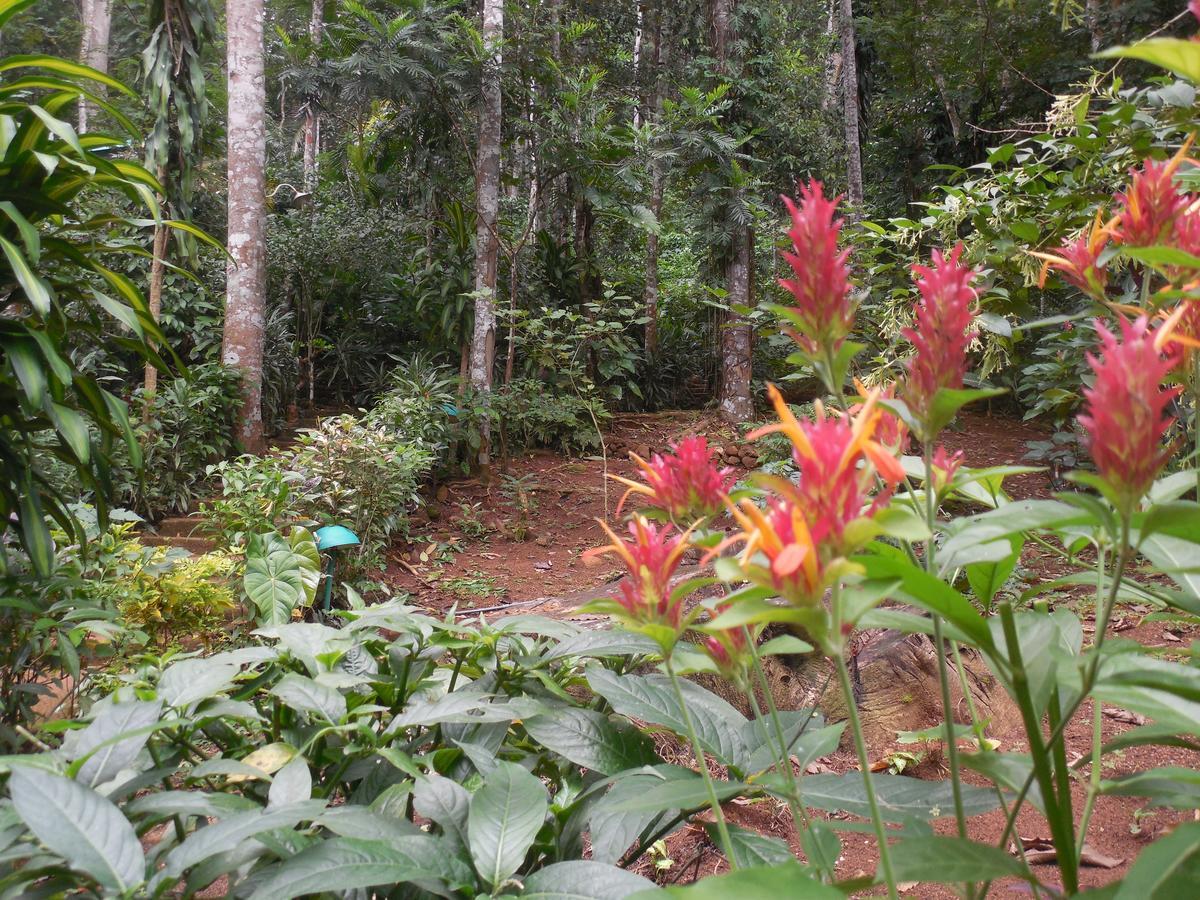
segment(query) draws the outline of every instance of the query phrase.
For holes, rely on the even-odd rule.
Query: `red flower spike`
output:
[[[935,450],[931,462],[933,488],[935,495],[941,495],[952,482],[958,469],[963,461],[963,453],[960,449],[952,454],[947,452],[944,446],[940,445]]]
[[[903,420],[880,402],[879,417],[874,428],[874,440],[894,456],[901,456],[908,452],[910,441],[909,431]],[[878,401],[894,400],[896,396],[896,383],[892,382],[878,392]],[[869,396],[865,387],[856,380],[856,386],[860,397],[866,400]],[[849,408],[850,415],[855,416],[862,408],[864,404],[858,403]]]
[[[733,468],[718,468],[713,461],[713,453],[704,436],[690,436],[671,446],[671,451],[668,455],[654,454],[648,463],[635,454],[630,454],[644,474],[647,483],[643,484],[618,476],[610,476],[629,487],[616,509],[619,514],[630,494],[637,493],[646,496],[652,505],[664,510],[677,522],[688,522],[718,514],[724,509],[726,498],[735,480]]]
[[[781,197],[790,214],[792,226],[788,233],[793,247],[793,252],[784,251],[782,255],[793,271],[794,278],[779,280],[779,284],[793,296],[795,304],[790,310],[799,321],[798,330],[791,335],[805,352],[814,355],[825,352],[835,354],[854,325],[854,305],[851,301],[847,265],[848,249],[839,251],[838,244],[842,221],[834,216],[841,197],[825,198],[820,180],[798,185],[800,199],[798,204],[785,196]]]
[[[715,631],[710,629],[701,645],[723,674],[730,676],[740,673],[744,668],[746,662],[748,648],[747,631],[743,626]],[[725,602],[717,605],[714,614],[714,619],[732,608],[732,604]]]
[[[1107,483],[1120,509],[1127,515],[1145,494],[1173,452],[1163,445],[1163,439],[1174,419],[1165,412],[1168,403],[1179,393],[1180,388],[1162,389],[1162,381],[1179,360],[1178,354],[1163,354],[1161,347],[1167,334],[1165,330],[1152,331],[1145,316],[1134,321],[1120,320],[1121,341],[1099,320],[1094,323],[1103,348],[1099,357],[1088,353],[1088,361],[1095,375],[1094,385],[1084,389],[1085,409],[1078,419],[1085,435],[1086,444],[1100,477]]]
[[[905,400],[918,420],[928,420],[934,398],[939,389],[961,389],[966,368],[966,348],[976,333],[968,330],[973,318],[972,304],[976,296],[971,284],[977,273],[973,268],[959,264],[963,246],[959,243],[947,258],[938,250],[933,250],[931,267],[916,265],[913,269],[921,299],[916,306],[915,327],[904,329],[902,333],[914,346],[915,352],[907,363],[908,375],[905,387]]]
[[[1116,199],[1121,203],[1113,230],[1114,239],[1121,244],[1133,247],[1153,246],[1170,242],[1174,234],[1176,221],[1193,199],[1181,192],[1173,177],[1174,173],[1186,158],[1193,139],[1190,135],[1175,156],[1166,161],[1145,160],[1140,169],[1131,170],[1129,184],[1124,193],[1118,194]]]
[[[673,525],[657,527],[642,516],[636,516],[627,524],[632,542],[621,539],[601,520],[597,520],[611,540],[611,544],[587,551],[584,558],[607,554],[617,555],[626,566],[627,576],[619,583],[620,597],[615,598],[633,622],[640,624],[656,623],[679,629],[682,618],[682,601],[671,597],[671,580],[689,546],[690,530],[672,536]]]

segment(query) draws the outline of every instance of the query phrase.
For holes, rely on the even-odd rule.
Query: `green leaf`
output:
[[[872,555],[861,555],[854,558],[864,569],[867,576],[874,579],[893,579],[900,582],[900,593],[912,603],[930,612],[941,616],[952,625],[975,646],[987,649],[993,646],[992,636],[986,622],[964,596],[946,583],[912,564],[909,560],[899,557]]]
[[[651,890],[655,887],[648,879],[615,866],[589,860],[573,860],[549,865],[528,876],[524,881],[524,889],[519,896],[536,900],[620,900],[640,891]]]
[[[268,792],[268,808],[275,808],[312,799],[312,779],[307,760],[298,755],[275,774]]]
[[[150,736],[150,729],[158,722],[161,709],[160,702],[133,701],[124,703],[111,703],[103,706],[89,726],[81,731],[68,732],[64,739],[63,748],[69,759],[80,764],[74,776],[79,782],[94,788],[111,780],[136,759]]]
[[[46,847],[63,858],[70,867],[91,877],[101,886],[118,895],[144,882],[145,860],[141,845],[132,826],[115,805],[94,791],[75,781],[30,768],[14,768],[9,779],[9,791],[15,809],[32,832]]]
[[[1109,48],[1097,54],[1097,58],[1130,58],[1145,61],[1168,70],[1195,83],[1200,84],[1200,45],[1184,38],[1169,38],[1164,37],[1144,40],[1132,45],[1126,45]]]
[[[688,810],[699,809],[709,805],[710,800],[707,788],[701,775],[693,775],[662,780],[646,788],[639,794],[609,805],[610,810],[621,812],[658,812],[675,809]],[[752,789],[749,785],[734,781],[721,781],[714,785],[716,796],[722,802]]]
[[[665,676],[620,675],[594,666],[585,673],[591,689],[608,701],[618,713],[667,728],[677,735],[687,735],[687,728],[669,679]],[[741,730],[748,720],[741,713],[715,694],[688,680],[680,680],[679,685],[702,747],[726,764],[735,764],[745,759],[747,752],[741,737]]]
[[[311,603],[320,577],[319,556],[310,535],[303,529],[294,529],[289,539],[270,533],[253,537],[248,546],[243,584],[247,595],[258,611],[259,625],[281,625],[290,621],[293,608]]]
[[[0,28],[2,28],[14,15],[36,3],[39,0],[0,0]]]
[[[230,687],[241,669],[237,662],[212,659],[194,658],[182,660],[171,665],[163,673],[158,684],[158,696],[167,706],[184,709],[218,694]]]
[[[10,364],[24,392],[30,409],[42,409],[46,397],[47,381],[46,374],[41,364],[41,360],[32,342],[25,339],[13,338],[0,343],[9,359]]]
[[[415,783],[413,791],[414,808],[417,813],[438,825],[442,830],[443,835],[463,847],[467,847],[467,821],[470,803],[470,794],[459,783],[433,772]]]
[[[934,396],[929,413],[930,421],[925,426],[931,434],[936,434],[944,429],[954,418],[963,407],[973,402],[998,396],[1005,393],[1005,389],[960,389],[940,388]]]
[[[817,880],[810,869],[795,861],[775,866],[744,869],[718,876],[709,877],[687,886],[676,886],[635,895],[635,900],[676,897],[688,900],[776,900],[845,900],[845,895],[836,889]]]
[[[1175,267],[1193,269],[1200,269],[1200,258],[1181,249],[1167,246],[1152,246],[1150,247],[1131,247],[1123,248],[1123,252],[1131,258],[1144,264],[1159,268]]]
[[[738,867],[743,869],[758,866],[770,866],[787,862],[795,858],[786,841],[780,838],[764,835],[752,830],[729,824],[727,828],[729,834],[732,852]],[[714,845],[720,846],[718,830],[715,823],[705,822],[705,829]]]
[[[973,592],[982,604],[990,605],[995,596],[1007,581],[1015,569],[1024,543],[1020,535],[1013,535],[1005,540],[995,541],[989,543],[1007,546],[1008,551],[1004,557],[995,561],[983,561],[966,565],[965,571]]]
[[[1166,766],[1140,772],[1124,777],[1101,782],[1101,793],[1107,795],[1140,797],[1148,800],[1151,804],[1183,810],[1193,810],[1200,806],[1200,773],[1194,769],[1177,766]]]
[[[337,837],[305,849],[283,863],[272,878],[261,884],[251,896],[251,900],[286,900],[305,895],[347,891],[425,881],[441,881],[456,887],[470,882],[470,874],[437,838],[425,835],[413,835],[386,842]]]
[[[480,876],[493,888],[497,888],[519,868],[543,823],[549,806],[546,790],[541,781],[515,763],[500,761],[482,786],[471,798],[467,827],[471,857]]]
[[[58,433],[71,452],[80,463],[86,464],[90,457],[90,442],[88,428],[82,416],[76,410],[48,400],[45,408]]]
[[[24,291],[26,297],[38,314],[44,317],[49,315],[51,307],[51,297],[50,288],[32,268],[18,247],[5,238],[0,237],[0,244],[17,280]]]
[[[136,100],[137,96],[135,92],[118,80],[91,67],[52,56],[51,55],[14,55],[0,60],[0,72],[8,71],[16,68],[31,67],[53,71],[69,76],[98,82],[118,90]],[[5,12],[0,8],[0,17]]]
[[[1121,883],[1114,900],[1172,900],[1193,895],[1200,880],[1200,822],[1185,822],[1173,829],[1169,834],[1142,850]]]
[[[1017,859],[1001,848],[953,836],[929,835],[905,839],[894,845],[892,854],[894,878],[898,881],[928,883],[978,882],[1007,877],[1026,878],[1025,871]]]
[[[563,707],[553,709],[546,714],[524,720],[524,728],[534,740],[577,765],[608,775],[614,775],[624,770],[660,762],[652,742],[626,721],[611,719],[593,710],[579,708]]]
[[[234,849],[246,841],[268,831],[291,828],[303,821],[309,821],[319,816],[325,807],[325,801],[315,800],[291,804],[275,808],[235,813],[195,831],[167,854],[164,867],[159,876],[161,880],[169,882],[180,877],[192,867],[214,855]]]
[[[931,782],[903,776],[874,774],[872,780],[882,817],[887,821],[900,822],[913,818],[926,819],[955,814],[951,783],[947,780]],[[864,817],[870,817],[870,806],[866,796],[861,773],[852,772],[844,774],[822,774],[801,776],[800,789],[806,805],[830,812],[846,811]],[[969,816],[989,811],[999,804],[993,791],[964,784],[962,790],[965,813]]]
[[[277,697],[292,709],[318,715],[331,724],[337,724],[345,717],[347,709],[346,698],[336,689],[299,674],[289,673],[270,690],[270,694]]]

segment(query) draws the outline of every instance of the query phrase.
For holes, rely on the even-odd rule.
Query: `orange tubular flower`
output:
[[[734,481],[733,469],[727,467],[719,468],[713,462],[713,453],[704,436],[691,436],[671,446],[671,452],[666,455],[654,454],[648,463],[635,454],[630,454],[644,474],[647,483],[643,484],[620,476],[609,476],[628,487],[617,508],[618,515],[631,493],[645,495],[653,505],[666,511],[674,521],[685,522],[716,515],[723,510],[726,498]]]
[[[1044,260],[1038,283],[1039,288],[1043,288],[1050,270],[1058,270],[1068,282],[1086,294],[1100,301],[1105,297],[1108,276],[1106,268],[1099,263],[1099,258],[1112,236],[1111,227],[1117,222],[1116,218],[1107,225],[1102,224],[1102,211],[1098,210],[1092,224],[1073,240],[1063,245],[1056,254],[1031,252],[1033,256]]]
[[[769,480],[776,494],[764,512],[748,500],[731,510],[743,530],[737,539],[743,541],[742,565],[751,581],[772,588],[791,603],[804,606],[818,602],[828,584],[835,561],[855,549],[856,540],[850,526],[870,516],[904,475],[900,462],[873,437],[884,412],[878,406],[879,389],[869,393],[855,416],[828,416],[819,404],[815,421],[798,422],[773,384],[767,388],[780,421],[750,433],[750,439],[777,432],[786,435],[793,445],[793,457],[800,471],[798,485],[782,479]],[[886,485],[882,494],[872,498],[877,475]],[[755,560],[760,552],[768,560],[765,567]]]
[[[1165,412],[1167,404],[1179,393],[1180,388],[1162,389],[1162,381],[1179,360],[1178,354],[1163,354],[1162,348],[1169,338],[1169,325],[1152,332],[1145,316],[1134,321],[1120,320],[1121,341],[1100,321],[1094,323],[1103,345],[1100,357],[1088,353],[1088,361],[1095,375],[1094,385],[1084,389],[1085,411],[1077,418],[1086,436],[1086,444],[1100,477],[1106,484],[1118,508],[1125,514],[1130,513],[1150,487],[1172,453],[1171,448],[1163,446],[1163,439],[1174,419]]]
[[[1187,158],[1193,139],[1190,135],[1175,156],[1164,162],[1146,159],[1139,170],[1131,170],[1129,187],[1116,197],[1122,205],[1118,212],[1113,230],[1114,240],[1126,246],[1143,247],[1169,243],[1174,233],[1176,221],[1193,198],[1181,192],[1173,177],[1175,172]]]
[[[784,251],[782,255],[793,271],[794,278],[779,280],[779,284],[793,296],[795,303],[788,311],[796,326],[791,335],[805,352],[814,355],[824,352],[835,354],[853,327],[855,309],[851,300],[847,266],[848,249],[839,251],[838,244],[842,220],[834,217],[840,197],[825,198],[821,181],[798,185],[800,197],[798,205],[786,196],[781,197],[791,217],[792,226],[788,233],[795,252]]]
[[[640,514],[627,523],[632,542],[625,541],[612,531],[604,521],[597,520],[611,540],[610,544],[587,551],[584,555],[585,560],[607,554],[616,555],[626,567],[627,575],[619,584],[620,597],[614,598],[624,609],[631,621],[640,624],[662,624],[678,630],[682,620],[682,598],[672,598],[671,580],[689,546],[690,530],[671,536],[673,525],[657,527]]]

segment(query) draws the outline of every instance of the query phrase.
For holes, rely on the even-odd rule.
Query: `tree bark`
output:
[[[1085,19],[1089,32],[1091,53],[1098,53],[1104,45],[1104,36],[1100,16],[1101,0],[1086,0],[1085,13]]]
[[[242,376],[243,406],[240,418],[240,438],[247,452],[260,452],[264,445],[261,401],[266,279],[265,228],[265,163],[266,147],[264,57],[264,0],[230,0],[227,4],[228,98],[228,240],[227,289],[222,356],[224,363],[238,369]]]
[[[315,98],[309,97],[305,104],[305,117],[303,141],[303,182],[306,190],[311,192],[316,180],[317,162],[317,155],[319,151],[319,113],[315,107]],[[310,39],[315,49],[321,44],[323,30],[324,0],[312,0],[311,16],[309,26]]]
[[[647,104],[652,126],[656,130],[661,127],[666,82],[664,70],[667,62],[667,52],[664,42],[664,18],[666,11],[660,3],[655,11],[652,30],[653,42],[650,98]],[[656,352],[659,296],[659,237],[657,231],[651,231],[647,236],[647,245],[645,266],[644,305],[647,322],[645,328],[645,351],[651,356]],[[649,208],[657,224],[661,217],[666,176],[663,161],[657,157],[652,140],[650,162],[651,190]]]
[[[82,0],[82,31],[80,59],[85,65],[107,74],[109,65],[109,49],[111,25],[111,0]],[[82,134],[88,132],[95,110],[93,105],[81,97],[78,106],[78,132]],[[94,88],[102,94],[106,91],[102,85],[96,84]]]
[[[496,318],[495,311],[499,242],[497,230],[501,161],[502,92],[501,81],[504,0],[483,0],[482,36],[486,57],[481,77],[478,149],[476,163],[476,210],[477,214],[474,319],[470,364],[471,385],[481,393],[485,409],[492,388],[496,337]],[[478,459],[480,470],[487,476],[490,466],[490,424],[486,417],[480,422],[481,438]]]
[[[724,315],[719,332],[721,369],[719,385],[718,408],[723,420],[730,423],[746,422],[753,418],[753,400],[751,390],[752,362],[752,332],[749,322],[733,308],[752,306],[753,231],[751,226],[735,222],[731,224],[731,246],[726,264],[727,304],[732,308]],[[714,0],[712,8],[713,49],[718,71],[722,78],[733,81],[730,63],[730,51],[735,39],[733,15],[736,0]],[[743,191],[737,190],[733,198],[734,206],[744,203]],[[736,117],[738,103],[735,95],[730,117]]]
[[[160,320],[165,269],[165,263],[169,237],[169,229],[163,223],[155,226],[153,242],[148,303],[152,319],[157,323]],[[157,390],[158,370],[152,363],[147,363],[144,372],[144,395],[145,399],[144,416],[149,417],[152,399]],[[158,176],[161,181],[165,173],[160,169]]]
[[[848,214],[849,221],[858,221],[864,199],[860,136],[859,131],[859,99],[853,0],[840,0],[840,12],[839,27],[841,47],[841,61],[844,128],[847,162],[848,203],[850,207]]]

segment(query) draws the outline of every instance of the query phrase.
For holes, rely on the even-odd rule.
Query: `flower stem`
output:
[[[693,722],[671,661],[669,652],[665,658],[665,668],[672,686],[676,701],[679,705],[681,715],[707,791],[721,845],[731,870],[736,870],[738,866],[732,850],[732,843],[718,796],[708,766],[706,757],[696,732]]]
[[[899,900],[887,840],[887,830],[882,818],[873,785],[867,748],[857,710],[851,681],[844,654],[839,652],[833,656],[836,667],[862,775],[864,787],[877,839],[881,869],[886,883],[890,900]]]

